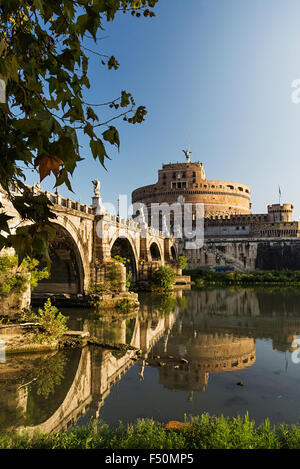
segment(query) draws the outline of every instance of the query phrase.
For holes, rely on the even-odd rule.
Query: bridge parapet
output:
[[[54,262],[52,282],[45,282],[45,288],[51,288],[55,294],[57,288],[60,293],[85,293],[91,284],[104,281],[105,277],[105,266],[114,257],[118,256],[131,260],[126,269],[131,269],[133,281],[144,281],[151,277],[151,273],[161,265],[173,265],[177,255],[176,240],[166,232],[151,227],[139,220],[130,218],[125,218],[118,215],[103,211],[99,213],[95,210],[96,206],[82,203],[49,191],[44,191],[39,184],[26,187],[36,195],[44,194],[53,205],[50,210],[56,215],[56,219],[53,221],[57,234],[51,245]],[[19,216],[7,198],[6,203],[10,214],[17,218]],[[16,186],[11,188],[15,195],[22,193]],[[65,269],[67,258],[69,270]],[[24,220],[24,224],[30,223]]]
[[[69,198],[64,197],[57,193],[53,193],[44,190],[38,185],[31,186],[27,185],[28,188],[32,190],[33,193],[37,194],[45,194],[48,199],[49,199],[51,203],[67,208],[75,210],[80,212],[89,214],[93,214],[93,207],[87,204],[84,204],[78,201],[75,201]],[[17,193],[21,194],[21,192],[16,185],[12,185],[11,189],[12,193]]]

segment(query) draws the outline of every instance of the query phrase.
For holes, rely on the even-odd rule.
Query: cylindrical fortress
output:
[[[200,203],[204,204],[204,215],[206,218],[221,215],[226,216],[251,213],[250,192],[250,188],[243,184],[225,181],[206,180],[204,167],[203,163],[186,161],[186,163],[176,163],[164,164],[158,172],[158,183],[149,185],[136,189],[132,194],[132,203],[143,203],[150,209],[151,204],[164,203],[172,204],[177,202],[179,197],[183,197],[185,203],[189,203],[193,204]]]

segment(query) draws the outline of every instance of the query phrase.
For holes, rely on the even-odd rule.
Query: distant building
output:
[[[293,208],[291,204],[278,204],[268,205],[266,214],[251,214],[250,188],[242,183],[206,179],[204,165],[200,162],[191,162],[188,154],[185,162],[164,164],[158,172],[158,183],[140,187],[132,192],[132,203],[142,203],[148,208],[148,224],[151,225],[151,216],[155,204],[174,204],[179,201],[192,206],[192,217],[195,223],[196,211],[196,204],[204,204],[204,216],[205,238],[244,237],[283,238],[300,237],[300,222],[292,220]],[[174,226],[171,218],[171,228]]]
[[[300,221],[292,221],[293,206],[290,204],[275,204],[267,206],[267,214],[256,214],[224,216],[209,217],[205,219],[205,238],[239,237],[272,238],[289,238],[300,237]]]
[[[154,203],[176,203],[179,197],[183,197],[185,203],[189,203],[193,204],[200,203],[204,203],[205,217],[245,214],[251,214],[250,192],[250,188],[243,184],[225,181],[207,180],[203,163],[199,162],[188,162],[184,163],[176,163],[164,164],[158,172],[158,183],[149,185],[136,189],[132,194],[132,203],[141,202],[149,207]]]

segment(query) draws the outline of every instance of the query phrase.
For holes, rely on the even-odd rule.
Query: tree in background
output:
[[[56,235],[51,222],[56,217],[51,211],[51,204],[44,194],[36,195],[25,185],[24,167],[34,169],[39,173],[41,181],[52,173],[56,179],[55,188],[64,184],[72,191],[69,176],[73,174],[77,164],[81,159],[77,136],[77,132],[81,130],[89,137],[89,144],[93,158],[105,167],[105,159],[110,157],[107,144],[120,148],[119,130],[111,123],[121,117],[130,124],[142,123],[147,112],[144,106],[137,106],[131,93],[122,90],[119,96],[104,103],[90,104],[84,101],[83,92],[90,87],[88,50],[84,44],[85,38],[91,38],[97,44],[97,36],[103,29],[104,21],[113,21],[117,13],[129,13],[136,17],[154,17],[153,9],[158,0],[0,0],[0,81],[6,90],[6,103],[0,103],[0,186],[7,192],[9,199],[23,220],[29,220],[32,224],[18,227],[13,235],[8,225],[9,216],[5,213],[0,202],[0,250],[4,247],[13,247],[18,254],[20,263],[26,255],[33,257],[37,252],[49,261],[48,242]],[[114,56],[109,57],[97,49],[99,65],[118,70],[119,64]],[[97,106],[105,106],[114,114],[102,123],[95,110]],[[12,184],[20,193],[11,190]]]

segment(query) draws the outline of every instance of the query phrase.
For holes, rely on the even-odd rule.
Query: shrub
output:
[[[6,296],[10,294],[25,292],[28,285],[28,278],[27,274],[30,273],[30,286],[32,291],[38,284],[38,282],[44,278],[48,278],[50,274],[47,268],[38,269],[39,263],[38,259],[32,259],[28,257],[22,261],[20,267],[18,264],[18,257],[15,255],[2,255],[0,258],[0,274],[1,280],[0,295]]]
[[[129,291],[131,285],[132,273],[131,271],[128,271],[126,275],[126,290]]]
[[[117,305],[119,312],[125,314],[130,312],[136,308],[136,305],[132,300],[124,298],[125,299],[120,300],[120,301]]]
[[[56,307],[51,304],[51,300],[52,299],[48,298],[44,305],[44,308],[39,308],[36,316],[36,320],[38,321],[41,326],[42,332],[39,332],[34,335],[33,340],[35,342],[44,343],[48,343],[53,341],[57,339],[63,335],[67,330],[66,322],[66,318],[60,313]]]
[[[119,267],[119,261],[113,260],[114,261],[107,265],[107,276],[108,280],[110,283],[110,290],[113,291],[117,291],[120,289],[121,281],[121,273]]]
[[[106,281],[104,282],[99,283],[91,285],[90,286],[88,292],[91,295],[101,295],[109,292],[110,290],[110,282]]]
[[[187,258],[184,256],[179,256],[177,261],[177,265],[180,269],[184,270],[187,265]]]
[[[170,291],[173,289],[175,280],[176,279],[176,275],[171,267],[164,266],[160,266],[159,269],[154,272],[151,279],[151,289],[154,291]]]

